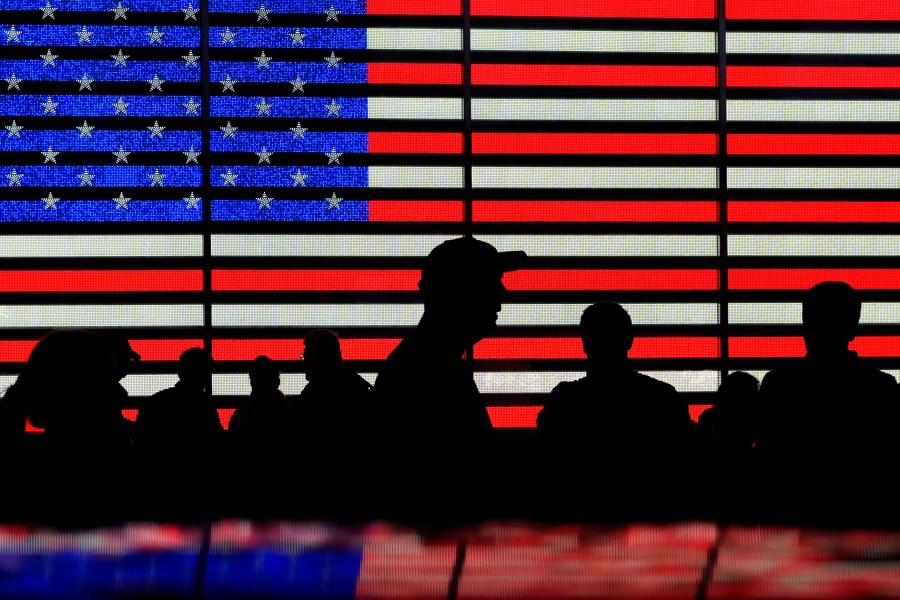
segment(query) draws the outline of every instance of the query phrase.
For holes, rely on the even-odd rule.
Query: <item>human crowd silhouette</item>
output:
[[[870,366],[849,348],[860,322],[861,296],[846,282],[821,282],[807,291],[801,303],[806,356],[769,372],[761,382],[748,373],[734,372],[725,377],[710,408],[693,424],[686,401],[674,387],[631,369],[628,356],[635,337],[630,316],[619,303],[604,301],[590,305],[581,315],[580,330],[586,360],[585,377],[555,386],[537,419],[537,445],[514,466],[499,446],[465,352],[495,330],[504,295],[503,274],[527,265],[524,252],[501,252],[486,242],[465,236],[438,244],[426,258],[419,286],[425,311],[416,328],[390,353],[373,386],[344,364],[337,333],[320,328],[305,336],[302,363],[308,384],[295,399],[281,393],[278,363],[262,355],[248,367],[252,392],[223,429],[208,389],[214,363],[207,349],[191,348],[179,356],[177,384],[146,399],[133,422],[121,416],[129,395],[120,382],[141,358],[123,336],[78,330],[54,330],[36,344],[21,374],[0,400],[0,447],[4,464],[0,519],[79,525],[141,519],[201,521],[225,516],[351,520],[393,519],[424,523],[456,524],[494,518],[526,518],[547,521],[609,521],[701,518],[758,523],[899,524],[891,474],[900,457],[900,390],[893,377]],[[44,430],[41,436],[26,435],[26,422]]]

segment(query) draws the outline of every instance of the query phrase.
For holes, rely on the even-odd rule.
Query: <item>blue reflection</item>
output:
[[[299,170],[308,177],[305,182],[305,187],[334,187],[338,188],[347,187],[367,187],[368,181],[368,167],[280,167],[231,165],[229,166],[214,166],[211,170],[211,184],[215,187],[233,187],[224,183],[230,179],[228,173],[229,169],[236,188],[246,187],[289,186],[294,187],[294,178],[291,176]]]
[[[211,205],[212,219],[218,221],[330,221],[351,222],[368,220],[368,202],[359,200],[343,200],[336,208],[329,208],[329,202],[323,198],[322,200],[281,200],[277,197],[269,202],[270,208],[261,208],[258,200],[212,200]]]
[[[368,117],[368,100],[364,97],[318,97],[314,96],[290,97],[265,97],[266,102],[271,105],[268,109],[268,114],[260,115],[259,103],[264,97],[255,97],[223,95],[210,97],[210,116],[228,118],[265,116],[299,118],[329,118],[329,106],[332,100],[338,105],[337,115],[331,115],[331,118],[351,118],[364,119]]]
[[[213,91],[222,91],[222,86],[219,82],[230,76],[235,82],[236,91],[241,82],[252,83],[288,82],[298,77],[310,83],[339,83],[362,84],[367,83],[368,69],[366,63],[339,62],[337,67],[329,67],[325,60],[325,56],[330,56],[330,52],[323,50],[321,62],[294,62],[278,61],[277,53],[267,51],[266,56],[274,59],[265,67],[260,67],[255,60],[245,61],[210,61],[210,77]],[[335,51],[336,56],[340,58],[340,51]]]
[[[193,222],[202,220],[202,211],[198,208],[187,208],[187,203],[183,200],[141,200],[133,199],[127,202],[127,208],[116,208],[117,204],[114,200],[68,200],[63,199],[56,202],[56,208],[48,208],[43,200],[0,200],[0,221],[5,222],[134,222],[153,221],[166,222],[170,221]]]
[[[103,116],[116,116],[182,117],[186,115],[187,110],[184,106],[192,96],[143,96],[127,95],[119,96],[97,95],[32,95],[24,94],[0,96],[0,114],[15,116],[73,116],[80,117]],[[200,103],[201,97],[193,96],[196,116],[201,114]],[[49,111],[45,106],[48,96],[58,105]],[[118,98],[122,98],[127,106],[121,105],[117,110]]]

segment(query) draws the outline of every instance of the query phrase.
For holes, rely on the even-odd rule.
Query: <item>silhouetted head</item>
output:
[[[280,384],[280,373],[274,361],[266,356],[262,355],[255,358],[249,370],[249,377],[252,390],[261,392],[266,391],[272,391],[277,390]]]
[[[313,381],[327,378],[333,376],[341,371],[343,367],[343,362],[339,339],[335,332],[325,329],[318,329],[310,332],[304,339],[303,363],[307,381]]]
[[[118,379],[121,380],[131,371],[133,364],[139,361],[141,357],[132,347],[128,339],[123,335],[119,333],[108,333],[101,336],[116,362],[117,368],[119,375]]]
[[[178,373],[179,381],[191,388],[198,390],[203,390],[207,384],[212,372],[212,358],[207,350],[200,348],[190,348],[182,353],[179,358],[178,369]]]
[[[580,328],[584,351],[589,359],[603,362],[624,360],[632,346],[634,338],[631,319],[626,310],[617,303],[605,301],[593,304],[583,311],[580,323]]]
[[[526,255],[523,251],[500,252],[492,245],[471,237],[461,237],[442,242],[431,251],[425,261],[419,286],[423,299],[426,315],[441,323],[446,331],[451,332],[463,342],[470,344],[477,342],[494,330],[505,290],[502,279],[504,273],[515,270],[524,265]]]
[[[809,289],[804,296],[802,305],[804,336],[807,352],[812,355],[820,355],[841,354],[847,351],[848,345],[856,337],[861,311],[861,300],[857,292],[845,282],[822,282]]]
[[[746,418],[753,410],[758,397],[759,385],[759,380],[751,374],[740,371],[736,371],[726,376],[717,391],[715,399],[715,407],[721,418],[730,419]]]

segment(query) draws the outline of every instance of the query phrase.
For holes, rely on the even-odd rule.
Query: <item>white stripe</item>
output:
[[[310,328],[375,327],[411,327],[417,324],[422,315],[423,309],[421,304],[334,304],[330,305],[302,304],[214,305],[212,307],[212,323],[214,327],[287,327]]]
[[[203,241],[201,235],[5,235],[0,237],[0,258],[58,258],[81,257],[181,257],[203,255]]]
[[[173,373],[169,374],[129,374],[121,382],[123,386],[128,392],[129,397],[136,397],[140,398],[150,396],[160,391],[174,386],[178,380],[178,376]]]
[[[758,381],[762,382],[763,379],[768,372],[769,371],[763,370],[755,370],[749,371],[742,371],[755,377]],[[883,372],[888,374],[895,378],[895,379],[900,380],[900,370],[886,369],[882,369]],[[738,371],[731,371],[728,373],[733,373]]]
[[[464,186],[464,171],[462,167],[418,167],[396,166],[369,166],[368,171],[368,187],[385,188],[460,188]]]
[[[203,327],[203,305],[0,305],[0,329],[37,328],[88,328]]]
[[[900,189],[900,169],[896,168],[763,168],[728,167],[728,188],[733,189],[766,189],[771,188],[786,189]]]
[[[472,98],[472,118],[476,120],[515,120],[538,121],[575,120],[594,121],[710,121],[718,119],[717,104],[716,100],[670,99],[520,99]]]
[[[458,120],[463,118],[463,109],[462,98],[412,98],[390,97],[373,97],[367,99],[367,115],[369,119],[403,119],[420,120],[449,119]]]
[[[871,55],[900,53],[900,34],[892,33],[849,33],[839,32],[835,33],[801,32],[729,32],[726,38],[727,53],[771,54],[858,54]]]
[[[729,121],[803,121],[826,122],[893,122],[900,121],[900,100],[876,100],[872,101],[852,100],[727,100],[727,113]]]
[[[478,238],[490,243],[502,251],[515,250],[524,250],[529,256],[540,257],[562,257],[566,256],[595,257],[711,256],[718,256],[718,236],[710,235],[485,235]]]
[[[715,325],[719,323],[718,306],[712,303],[704,304],[622,304],[636,326],[653,325]],[[578,326],[582,313],[590,304],[504,304],[498,320],[500,326],[554,325],[567,326]]]
[[[728,240],[728,254],[735,256],[866,256],[900,256],[900,235],[729,235]]]
[[[442,242],[457,236],[447,235],[395,235],[363,234],[359,235],[345,234],[335,235],[327,234],[212,234],[211,249],[212,256],[232,256],[283,257],[287,256],[320,257],[373,257],[380,256],[403,257],[424,257],[436,246]]]
[[[613,30],[601,31],[579,30],[518,30],[496,29],[473,29],[471,33],[472,51],[573,52],[637,52],[660,53],[712,53],[717,49],[715,32],[673,31],[627,31]]]
[[[248,374],[214,374],[212,378],[212,392],[214,396],[230,395],[235,396],[249,396],[251,389]],[[307,382],[304,373],[282,373],[280,377],[281,383],[279,388],[285,395],[296,396],[303,390]],[[373,385],[378,373],[358,373]]]
[[[462,33],[461,29],[441,28],[367,28],[367,49],[377,50],[462,50]]]
[[[553,189],[638,188],[645,189],[664,188],[717,188],[718,173],[716,168],[709,167],[510,167],[476,166],[472,168],[473,188],[548,188]]]
[[[798,303],[729,303],[728,318],[730,324],[753,325],[778,325],[782,324],[797,325],[802,324],[802,304]],[[895,324],[900,323],[900,303],[880,302],[865,302],[862,306],[860,323],[864,325],[872,325]]]

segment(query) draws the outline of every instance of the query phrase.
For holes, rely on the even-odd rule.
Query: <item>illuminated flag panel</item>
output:
[[[897,189],[900,185],[900,9],[892,3],[788,2],[762,6],[746,0],[729,0],[727,14],[728,225],[729,351],[731,367],[763,372],[781,360],[804,355],[800,301],[802,291],[822,280],[844,280],[862,291],[865,299],[860,336],[850,346],[864,356],[874,358],[886,371],[897,366],[900,274],[894,263],[899,253]]]

